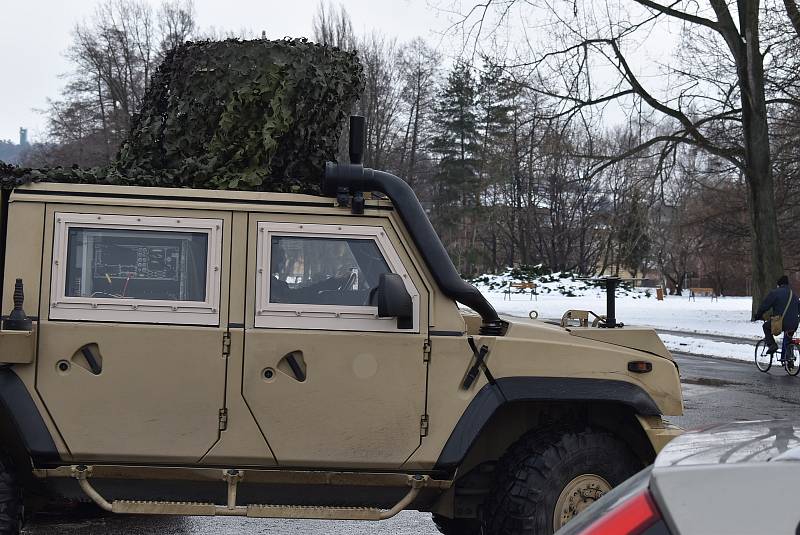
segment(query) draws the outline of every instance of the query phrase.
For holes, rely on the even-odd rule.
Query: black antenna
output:
[[[4,330],[29,331],[32,329],[32,321],[23,310],[24,298],[23,282],[21,278],[17,278],[15,284],[13,298],[13,309],[8,317],[3,318],[2,326]]]
[[[363,159],[365,135],[365,117],[354,115],[350,117],[349,140],[349,150],[350,164],[359,165],[363,164]]]

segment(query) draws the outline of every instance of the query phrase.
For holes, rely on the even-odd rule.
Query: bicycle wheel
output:
[[[787,353],[784,357],[784,366],[786,373],[792,376],[797,376],[800,371],[800,347],[797,345],[792,343],[787,346]]]
[[[773,354],[767,352],[768,347],[767,347],[765,339],[763,339],[756,343],[755,352],[755,363],[758,369],[762,372],[768,372],[772,365]]]

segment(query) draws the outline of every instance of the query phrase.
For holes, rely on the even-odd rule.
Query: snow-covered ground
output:
[[[761,323],[750,323],[751,297],[723,297],[713,300],[709,297],[667,296],[661,301],[657,301],[654,289],[621,289],[617,292],[616,307],[617,320],[627,325],[642,325],[686,334],[662,334],[661,338],[670,350],[741,360],[753,360],[753,343],[735,343],[691,336],[696,333],[743,338],[754,342],[762,337]],[[500,313],[514,316],[527,317],[532,310],[536,311],[540,319],[560,319],[564,312],[570,309],[592,310],[599,315],[605,314],[606,304],[605,290],[594,286],[591,282],[557,274],[532,278],[537,286],[537,295],[531,301],[529,293],[505,293],[509,282],[522,280],[507,273],[499,276],[485,276],[473,281]]]
[[[730,359],[743,360],[750,362],[754,360],[754,344],[748,344],[732,343],[724,341],[711,340],[689,336],[680,336],[662,333],[659,336],[670,351],[686,353]]]
[[[617,296],[616,301],[616,319],[627,325],[644,325],[666,330],[759,339],[761,331],[760,323],[750,323],[751,299],[742,297],[723,297],[713,301],[708,297],[699,297],[695,300],[680,296],[666,296],[662,302],[653,297],[637,299]],[[560,319],[564,312],[570,309],[591,310],[598,314],[605,314],[606,300],[604,292],[599,296],[567,297],[560,295],[540,295],[531,301],[527,295],[512,294],[509,299],[509,295],[495,292],[483,292],[499,312],[514,316],[527,316],[531,310],[537,311],[541,319]]]

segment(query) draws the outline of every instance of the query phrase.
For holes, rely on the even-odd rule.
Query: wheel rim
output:
[[[554,512],[553,523],[554,530],[557,531],[578,514],[601,497],[613,487],[603,478],[595,474],[584,474],[575,478],[565,486],[558,498]]]
[[[790,344],[787,348],[787,353],[784,364],[785,369],[788,374],[794,376],[798,375],[798,372],[800,372],[800,352],[798,346],[794,344]]]
[[[767,372],[770,368],[772,364],[773,355],[767,352],[767,347],[765,342],[766,341],[762,340],[757,343],[755,351],[755,362],[758,369],[763,372]]]

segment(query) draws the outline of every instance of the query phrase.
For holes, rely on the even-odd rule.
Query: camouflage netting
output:
[[[0,162],[0,182],[4,189],[32,181],[43,181],[316,193],[326,160],[334,159],[345,118],[362,90],[362,68],[355,54],[300,40],[265,40],[186,43],[172,52],[158,69],[149,87],[141,113],[134,118],[132,131],[110,167],[98,169],[62,168],[32,169],[17,168]]]

